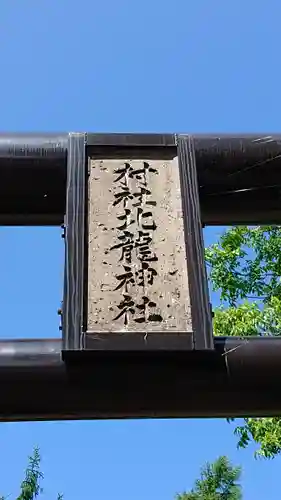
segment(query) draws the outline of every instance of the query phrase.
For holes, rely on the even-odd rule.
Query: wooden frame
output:
[[[65,225],[65,267],[63,308],[62,317],[62,325],[64,349],[68,350],[75,349],[79,349],[81,345],[81,334],[83,323],[84,266],[85,231],[86,209],[85,211],[86,188],[85,143],[85,134],[69,134],[67,166],[66,207]]]
[[[213,349],[213,342],[211,316],[203,251],[203,244],[193,140],[188,136],[183,136],[152,134],[121,134],[93,135],[87,137],[87,149],[83,148],[84,135],[70,136],[68,166],[66,234],[66,270],[63,321],[64,345],[65,350],[116,350],[120,351],[143,350],[172,350]],[[164,329],[158,329],[151,334],[146,330],[114,332],[102,330],[94,331],[88,328],[88,255],[89,227],[87,202],[88,194],[89,159],[106,159],[127,158],[133,161],[138,158],[150,158],[152,162],[160,158],[168,162],[177,155],[180,180],[184,223],[185,243],[192,323],[192,331]]]

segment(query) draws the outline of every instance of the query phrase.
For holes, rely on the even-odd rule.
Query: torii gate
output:
[[[0,345],[0,420],[94,418],[224,416],[280,414],[281,406],[278,383],[281,372],[281,338],[213,338],[211,309],[205,269],[202,225],[265,224],[280,224],[281,144],[279,136],[245,136],[169,134],[110,134],[70,133],[66,134],[0,135],[0,224],[5,225],[61,225],[65,242],[65,279],[60,340],[1,340]]]

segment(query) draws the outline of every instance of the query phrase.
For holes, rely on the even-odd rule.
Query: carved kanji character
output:
[[[118,290],[122,288],[124,288],[127,293],[128,289],[128,285],[130,284],[134,286],[135,285],[135,281],[133,273],[131,270],[131,267],[127,266],[124,266],[125,273],[123,273],[119,275],[116,276],[116,279],[120,282],[114,290]]]

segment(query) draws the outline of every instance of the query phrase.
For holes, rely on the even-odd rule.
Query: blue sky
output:
[[[152,1],[106,0],[102,2],[63,0],[2,0],[0,5],[1,95],[0,131],[199,132],[280,132],[280,24],[281,4],[276,0],[265,2],[249,0],[175,0],[174,4],[157,0]],[[152,420],[146,421],[16,423],[0,425],[1,461],[1,494],[16,496],[28,454],[37,443],[41,449],[46,480],[44,498],[51,500],[59,490],[64,492],[66,500],[90,499],[109,500],[169,500],[178,491],[190,488],[203,463],[225,453],[244,468],[243,484],[245,500],[276,499],[281,458],[271,462],[253,460],[253,448],[237,452],[231,426],[222,420]],[[0,337],[18,337],[20,328],[29,337],[53,337],[59,335],[56,311],[61,301],[63,264],[63,245],[58,228],[34,229],[1,228],[0,256],[1,294]],[[216,227],[205,232],[207,243],[216,241],[219,231]]]

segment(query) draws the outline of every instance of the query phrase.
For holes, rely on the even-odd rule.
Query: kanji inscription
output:
[[[91,160],[89,183],[89,229],[88,270],[88,331],[104,332],[137,331],[145,332],[162,331],[192,331],[188,281],[179,175],[177,158],[168,161],[154,160]]]

